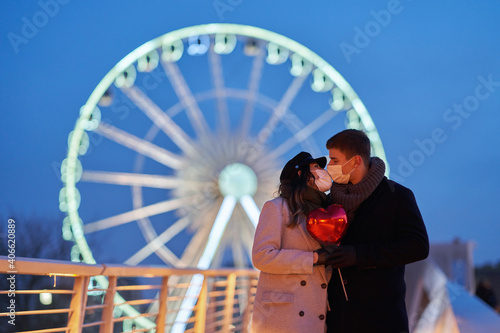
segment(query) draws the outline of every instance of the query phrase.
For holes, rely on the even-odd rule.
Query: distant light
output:
[[[316,92],[324,92],[329,90],[333,88],[333,83],[321,70],[317,69],[316,68],[313,72],[313,82],[311,86],[312,90]]]
[[[78,155],[83,155],[87,152],[90,145],[90,141],[87,133],[83,131],[82,136],[77,149]],[[72,139],[72,137],[75,131],[71,131],[68,136],[68,145],[71,143]]]
[[[101,287],[95,277],[91,277],[89,281],[89,283],[87,291],[87,295],[92,296],[99,296],[104,294],[105,292],[102,290],[94,290],[97,289],[106,289]]]
[[[309,74],[312,69],[312,64],[299,55],[294,53],[290,58],[291,60],[292,66],[290,70],[291,75],[296,76],[300,76]]]
[[[332,90],[332,94],[331,107],[334,111],[347,110],[351,108],[351,105],[349,101],[345,95],[342,91],[342,90],[336,87]]]
[[[182,56],[184,49],[184,45],[182,41],[183,40],[175,40],[175,41],[168,43],[164,43],[162,46],[162,60],[168,62],[175,62],[179,60]]]
[[[65,212],[69,211],[68,210],[68,206],[66,202],[66,191],[67,193],[66,187],[64,187],[60,190],[59,197],[59,207],[60,211]]]
[[[158,65],[159,61],[159,56],[156,50],[153,50],[141,57],[137,60],[137,69],[141,72],[150,72],[154,70]]]
[[[216,34],[215,37],[214,52],[220,54],[228,54],[232,52],[236,46],[237,40],[236,36],[231,34]]]
[[[74,192],[75,196],[72,201],[68,196],[67,188],[63,187],[60,191],[59,196],[59,203],[60,203],[59,207],[62,212],[65,212],[69,210],[67,209],[78,209],[81,200],[81,196],[79,192],[75,187]]]
[[[70,257],[72,262],[81,262],[81,258],[80,257],[81,253],[77,245],[76,244],[72,246],[71,251]]]
[[[52,293],[40,293],[39,295],[40,303],[44,305],[48,305],[52,304]]]
[[[85,155],[88,151],[88,149],[90,145],[90,140],[88,135],[87,132],[83,132],[82,135],[78,149],[78,154],[81,155]]]
[[[254,38],[250,38],[246,40],[244,47],[244,54],[248,56],[255,56],[259,54],[260,50],[259,46],[259,42],[255,39]]]
[[[188,45],[187,53],[190,55],[201,55],[205,54],[208,50],[210,45],[210,39],[209,37],[205,35],[200,35],[202,36],[191,36],[188,38],[188,42],[189,46]]]
[[[81,218],[77,218],[79,219],[79,223],[74,223],[72,226],[73,234],[75,238],[82,238],[84,237],[84,233],[83,231]]]
[[[66,180],[69,172],[73,175],[75,183],[79,181],[81,177],[83,170],[82,164],[81,164],[80,160],[77,159],[72,170],[68,167],[68,160],[67,158],[62,161],[60,170],[61,174],[61,179],[64,183]]]
[[[71,231],[71,224],[69,218],[70,217],[65,217],[63,221],[62,230],[62,236],[64,240],[68,241],[72,240],[73,236],[72,232]]]
[[[87,120],[83,123],[82,122],[82,127],[87,131],[92,131],[96,129],[98,127],[102,117],[100,109],[96,106],[92,111],[92,112]],[[86,107],[82,106],[80,109],[80,115],[86,111]]]
[[[270,64],[271,64],[275,65],[284,63],[288,58],[289,52],[289,50],[283,47],[274,43],[269,43],[267,46],[268,55],[266,59],[266,61]]]
[[[105,92],[100,99],[98,103],[99,106],[107,107],[111,105],[113,102],[113,93],[111,89],[109,87]]]
[[[361,125],[361,120],[358,114],[354,109],[350,109],[350,110],[346,112],[346,116],[348,120],[348,122],[346,126],[347,128],[354,129],[363,130],[362,123]]]
[[[130,87],[134,84],[136,77],[137,74],[134,66],[132,65],[131,65],[117,77],[115,81],[115,85],[119,88],[126,87]]]

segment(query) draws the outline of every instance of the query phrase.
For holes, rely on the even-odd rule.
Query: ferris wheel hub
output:
[[[234,163],[226,166],[220,173],[218,181],[220,193],[224,196],[232,196],[238,199],[246,195],[253,196],[257,190],[258,184],[258,180],[254,171],[247,165],[239,163]]]

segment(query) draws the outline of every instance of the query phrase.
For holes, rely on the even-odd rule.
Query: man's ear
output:
[[[355,166],[356,168],[360,166],[363,162],[363,161],[360,155],[355,155],[354,160],[355,158]]]

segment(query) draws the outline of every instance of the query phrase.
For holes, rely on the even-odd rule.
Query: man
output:
[[[429,250],[428,235],[412,191],[385,177],[385,163],[377,157],[370,157],[370,140],[362,131],[348,129],[335,135],[326,142],[330,160],[327,169],[334,182],[330,194],[332,204],[340,204],[346,210],[349,226],[340,246],[330,250],[319,257],[322,262],[335,268],[341,268],[344,287],[340,280],[339,274],[333,274],[328,287],[330,311],[327,316],[328,332],[364,333],[368,332],[399,333],[409,331],[405,300],[406,287],[404,280],[405,264],[427,258]]]

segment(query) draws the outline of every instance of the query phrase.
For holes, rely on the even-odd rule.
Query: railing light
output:
[[[76,274],[64,273],[49,273],[49,277],[54,277],[54,284],[53,286],[55,289],[56,285],[56,280],[57,276],[75,277],[77,276]]]
[[[40,301],[40,303],[44,305],[48,305],[52,304],[52,294],[47,292],[48,293],[40,293],[39,297]]]

